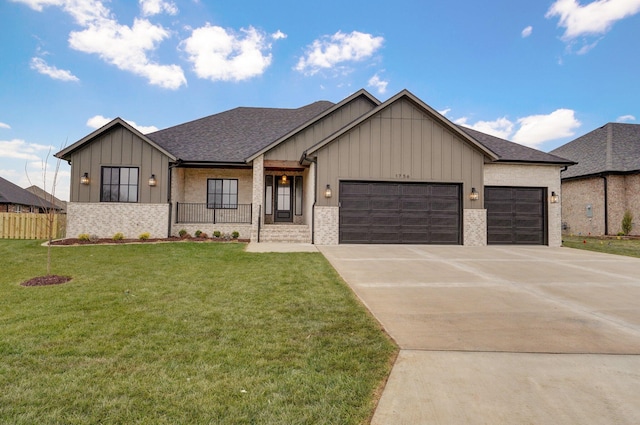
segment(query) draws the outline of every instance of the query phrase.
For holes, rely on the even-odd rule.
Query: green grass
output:
[[[377,392],[387,376],[397,350],[320,253],[252,254],[243,252],[243,244],[186,243],[109,246],[60,247],[52,249],[52,273],[73,276],[73,281],[59,286],[21,287],[20,282],[45,273],[46,249],[34,241],[0,241],[0,423],[27,424],[367,424],[375,405]]]
[[[572,236],[563,235],[563,246],[612,254],[636,257],[640,257],[640,239],[629,239],[613,237],[607,238],[592,237]]]

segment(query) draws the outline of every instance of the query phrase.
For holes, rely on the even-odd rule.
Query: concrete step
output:
[[[310,229],[308,225],[266,225],[260,229],[260,242],[271,242],[294,243],[310,243],[311,241]]]

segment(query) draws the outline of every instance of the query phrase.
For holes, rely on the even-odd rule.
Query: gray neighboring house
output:
[[[0,178],[0,213],[45,213],[50,208],[58,209],[56,206],[45,200],[1,177]]]
[[[256,242],[275,241],[326,244],[384,243],[482,245],[491,244],[535,244],[557,246],[561,244],[560,204],[550,195],[560,192],[560,170],[572,161],[455,125],[406,89],[382,103],[363,89],[335,104],[324,100],[296,109],[264,108],[238,108],[144,135],[118,117],[55,155],[71,163],[71,184],[67,231],[71,237],[84,232],[107,238],[120,231],[130,238],[149,231],[153,237],[177,235],[179,231],[240,232],[240,237]]]
[[[621,231],[621,223],[625,210],[629,209],[637,220],[640,216],[640,140],[640,124],[608,123],[550,152],[578,163],[561,173],[563,198],[562,203],[563,228],[566,233],[588,235],[614,235]],[[640,230],[636,224],[631,232],[638,235]]]
[[[66,213],[66,202],[55,197],[38,186],[37,185],[33,185],[26,188],[27,191],[33,194],[46,201],[54,204],[60,213]]]

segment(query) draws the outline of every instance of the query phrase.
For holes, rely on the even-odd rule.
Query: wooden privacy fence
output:
[[[5,239],[48,239],[49,235],[49,222],[51,217],[47,214],[21,213],[0,213],[0,238]],[[64,237],[66,226],[66,215],[62,214],[54,214],[53,219],[53,232],[52,234],[54,239]]]

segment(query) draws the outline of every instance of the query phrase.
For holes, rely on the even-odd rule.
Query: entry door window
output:
[[[276,208],[275,221],[292,221],[292,179],[285,176],[277,176],[276,195]]]

